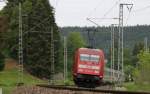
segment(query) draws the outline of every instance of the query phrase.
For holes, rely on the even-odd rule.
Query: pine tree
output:
[[[3,15],[7,16],[9,21],[9,28],[7,33],[9,33],[8,35],[11,37],[13,37],[13,39],[11,38],[7,39],[7,47],[12,55],[10,56],[17,59],[18,55],[18,19],[19,15],[18,10],[19,12],[18,5],[20,1],[22,5],[22,10],[23,28],[23,34],[24,60],[25,69],[34,75],[41,77],[50,78],[51,64],[51,54],[50,50],[51,44],[51,29],[53,28],[54,43],[55,51],[54,50],[55,56],[55,65],[56,67],[59,63],[60,47],[60,36],[58,30],[58,28],[55,22],[53,9],[49,3],[49,1],[47,0],[8,0],[8,4],[6,6],[2,11]]]

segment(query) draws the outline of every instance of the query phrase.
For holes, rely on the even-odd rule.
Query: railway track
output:
[[[40,87],[49,88],[59,90],[65,90],[76,91],[81,92],[79,91],[83,92],[86,91],[87,92],[91,92],[93,94],[93,93],[106,94],[150,94],[150,92],[138,92],[126,91],[114,90],[100,89],[86,88],[81,88],[73,86],[69,86],[59,85],[46,85],[42,84],[44,85],[40,84],[36,86]],[[74,93],[77,94],[81,94],[79,93]]]

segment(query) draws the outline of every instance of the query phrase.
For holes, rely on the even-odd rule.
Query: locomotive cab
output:
[[[74,59],[73,72],[73,78],[76,85],[81,86],[93,86],[93,87],[100,84],[103,78],[104,68],[104,55],[102,50],[96,49],[82,48],[80,48],[76,51]]]

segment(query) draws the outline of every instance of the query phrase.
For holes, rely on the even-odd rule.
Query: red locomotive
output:
[[[73,79],[75,83],[75,84],[81,87],[94,87],[98,85],[100,85],[100,84],[102,81],[104,73],[104,54],[102,50],[98,49],[82,48],[80,48],[76,50],[74,58],[73,71]]]

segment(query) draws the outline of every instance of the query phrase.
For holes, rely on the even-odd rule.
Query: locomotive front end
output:
[[[75,57],[76,61],[75,59],[75,63],[76,67],[75,65],[74,67],[76,71],[73,71],[77,74],[74,76],[74,80],[77,85],[91,86],[95,87],[96,85],[100,84],[101,81],[103,77],[103,57],[104,57],[102,53],[101,54],[101,50],[97,49],[90,49],[86,48],[82,48],[78,50]]]

